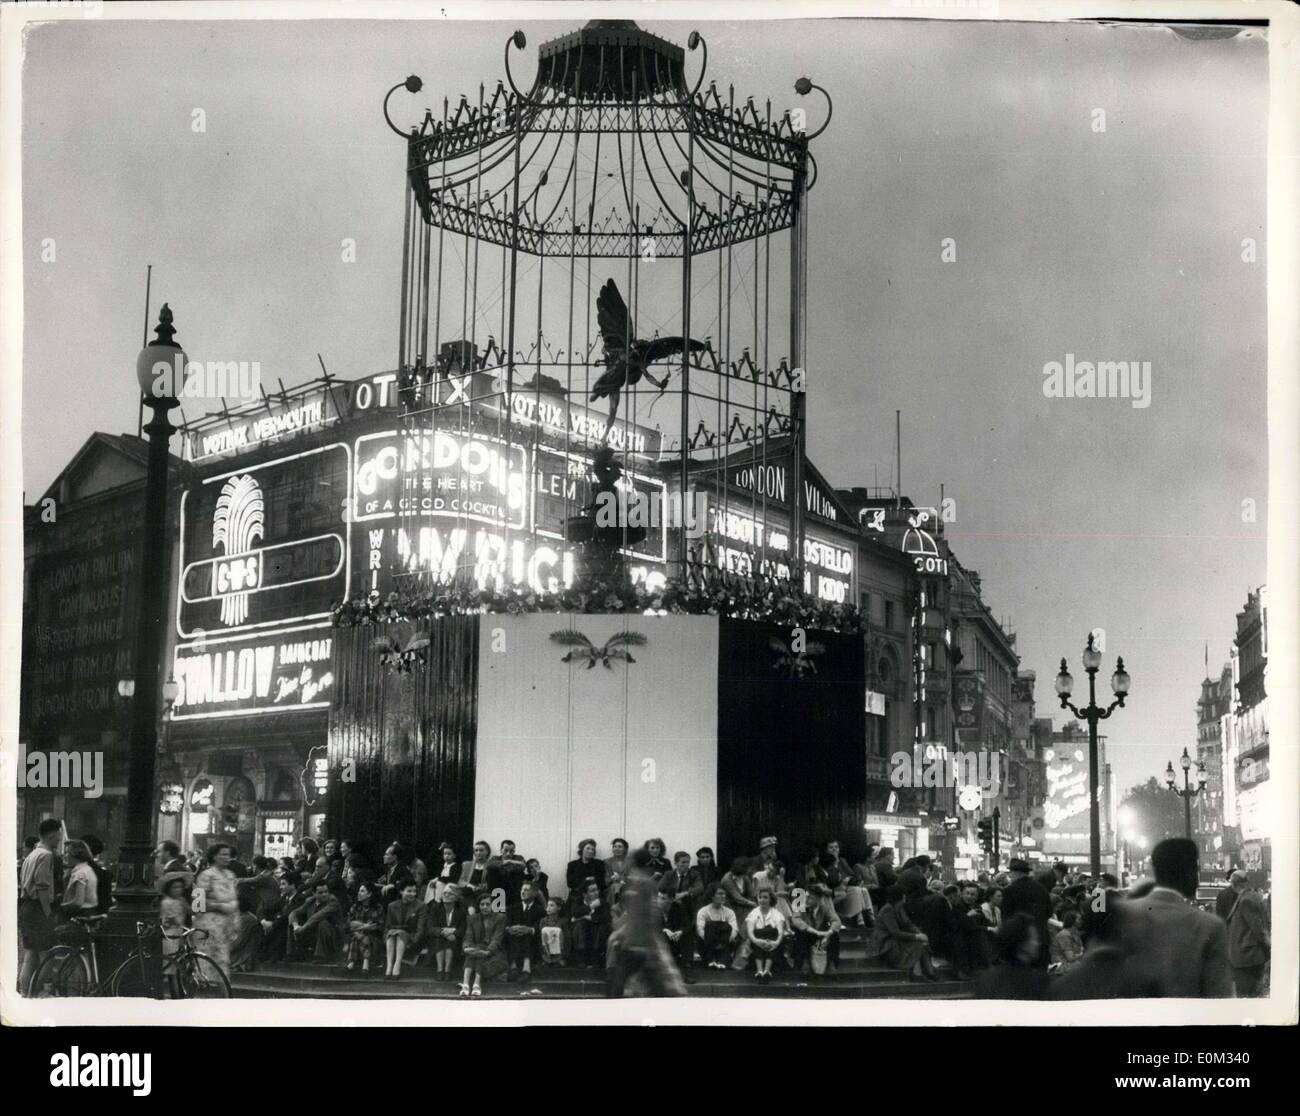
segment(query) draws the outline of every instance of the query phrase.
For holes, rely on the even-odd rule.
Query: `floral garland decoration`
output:
[[[867,626],[857,607],[816,599],[787,583],[686,584],[670,577],[663,587],[648,592],[644,587],[589,579],[557,592],[537,592],[529,588],[481,589],[461,583],[443,582],[417,593],[392,591],[386,597],[376,593],[335,604],[330,615],[335,627],[392,623],[453,615],[547,613],[597,613],[713,615],[831,631],[862,632]]]

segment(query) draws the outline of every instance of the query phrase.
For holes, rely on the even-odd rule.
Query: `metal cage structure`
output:
[[[830,95],[805,77],[794,83],[798,95],[819,91],[826,100],[826,122],[810,133],[803,109],[774,112],[705,81],[708,44],[694,31],[684,49],[625,20],[599,20],[540,46],[532,84],[516,86],[510,57],[528,46],[522,30],[506,40],[503,80],[404,129],[389,114],[394,93],[419,94],[424,83],[413,74],[384,97],[384,120],[406,146],[397,395],[401,429],[399,523],[404,584],[463,574],[471,559],[479,582],[521,577],[542,545],[559,555],[560,582],[571,576],[571,541],[557,526],[582,507],[583,483],[599,450],[616,455],[627,490],[686,497],[700,483],[714,492],[713,521],[740,513],[758,526],[745,575],[802,577],[803,534],[799,475],[804,462],[808,197],[818,174],[809,144],[830,122]],[[767,494],[738,494],[725,476],[737,454],[756,464],[778,443],[791,452],[794,499],[785,510],[785,554],[769,554]],[[687,578],[718,566],[717,556],[679,523],[662,528],[657,556]],[[472,483],[437,471],[456,451],[470,456],[498,501],[455,498]],[[691,80],[687,55],[699,53],[699,73]],[[442,528],[429,532],[430,505]]]

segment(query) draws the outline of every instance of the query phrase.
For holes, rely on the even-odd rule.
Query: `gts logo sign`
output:
[[[218,596],[260,588],[262,566],[261,551],[248,554],[213,560],[212,594]]]

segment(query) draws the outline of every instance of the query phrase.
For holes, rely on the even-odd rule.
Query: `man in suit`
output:
[[[511,970],[507,977],[507,981],[523,981],[529,977],[534,963],[540,961],[540,923],[546,913],[545,906],[530,880],[520,880],[518,899],[508,904],[504,942]]]
[[[1229,871],[1225,877],[1227,884],[1218,894],[1215,905],[1215,913],[1226,922],[1229,914],[1237,899],[1237,894],[1232,885],[1232,878],[1240,869],[1235,867]]]
[[[1048,890],[1033,878],[1029,864],[1022,859],[1012,859],[1008,866],[1011,882],[1003,889],[1002,914],[1004,922],[1019,913],[1027,914],[1032,918],[1038,929],[1039,956],[1037,964],[1041,968],[1046,968],[1049,961],[1049,941],[1047,924],[1052,915],[1052,901]]]
[[[1198,882],[1198,847],[1188,838],[1169,838],[1157,844],[1150,855],[1156,884],[1143,898],[1130,899],[1127,910],[1134,917],[1125,928],[1125,950],[1136,969],[1151,976],[1160,996],[1186,998],[1230,997],[1226,925],[1214,915],[1198,909],[1193,903]]]
[[[1231,894],[1235,900],[1226,915],[1228,958],[1233,984],[1237,997],[1251,997],[1257,994],[1265,966],[1271,956],[1271,939],[1264,902],[1259,892],[1250,885],[1247,873],[1236,869],[1230,878]]]

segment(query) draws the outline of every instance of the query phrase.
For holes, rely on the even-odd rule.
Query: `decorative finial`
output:
[[[154,328],[157,338],[154,344],[177,348],[181,347],[173,339],[176,332],[172,325],[173,315],[168,304],[164,302],[159,313],[159,324]]]
[[[407,91],[414,94],[419,92],[422,88],[422,79],[418,76],[413,74],[408,76],[403,84]]]

